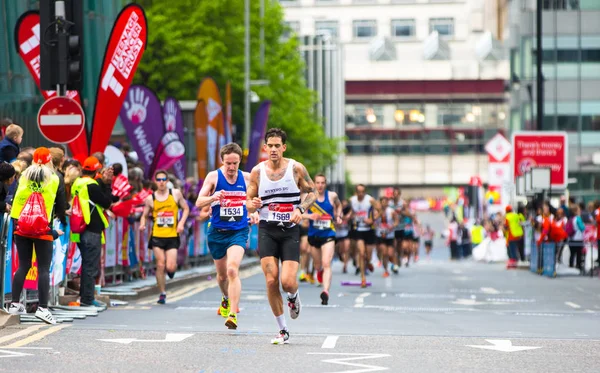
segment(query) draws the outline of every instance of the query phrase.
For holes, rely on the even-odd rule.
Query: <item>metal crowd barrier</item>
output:
[[[139,221],[130,222],[122,218],[111,219],[105,233],[106,242],[102,251],[100,276],[98,281],[101,287],[107,287],[106,291],[112,286],[131,281],[135,278],[143,279],[155,273],[154,256],[148,246],[150,222],[144,233],[139,230]],[[59,306],[59,299],[70,280],[80,273],[81,257],[76,244],[69,240],[69,226],[63,226],[55,219],[55,228],[59,227],[66,233],[53,243],[53,258],[50,270],[50,307],[58,316],[59,322],[67,322],[73,319],[97,315],[97,310],[83,310],[78,307]],[[206,242],[207,224],[192,220],[187,226],[186,232],[182,235],[181,246],[178,254],[178,266],[183,269],[202,264],[212,260]],[[0,254],[2,254],[0,264],[0,305],[5,306],[11,290],[12,278],[17,267],[18,256],[12,238],[12,223],[7,213],[0,222]],[[27,276],[20,301],[26,305],[37,302],[37,269],[31,269]],[[258,227],[252,226],[247,249],[256,250],[258,245]],[[33,316],[22,317],[22,321],[34,321]],[[33,260],[33,266],[37,265]]]

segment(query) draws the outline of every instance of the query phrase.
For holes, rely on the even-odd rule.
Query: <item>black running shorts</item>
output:
[[[164,250],[177,249],[180,247],[180,237],[178,236],[176,237],[163,238],[161,237],[151,237],[151,239],[149,243],[149,246],[153,248],[157,247]]]
[[[325,237],[308,236],[308,240],[309,244],[317,249],[321,249],[322,246],[329,242],[334,241],[335,241],[335,236]]]
[[[373,230],[370,230],[366,231],[356,231],[355,233],[355,237],[356,241],[363,240],[366,245],[374,245],[376,242],[376,238],[375,231]]]
[[[258,253],[261,259],[267,257],[274,257],[283,261],[289,260],[299,262],[300,252],[300,229],[298,225],[288,228],[280,227],[261,221],[259,227]]]

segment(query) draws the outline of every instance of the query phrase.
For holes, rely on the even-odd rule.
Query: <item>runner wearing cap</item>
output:
[[[94,178],[102,166],[96,157],[87,157],[82,166],[82,176],[76,179],[71,188],[71,198],[78,196],[86,226],[84,232],[80,234],[71,233],[71,240],[78,243],[82,259],[80,293],[80,306],[88,306],[103,307],[104,304],[95,300],[94,291],[96,279],[100,272],[100,261],[104,236],[104,231],[108,226],[108,222],[103,210],[110,208],[112,201],[111,184],[113,176],[113,171],[111,167],[104,170],[99,181]]]
[[[158,190],[144,200],[144,210],[140,222],[140,231],[146,230],[146,218],[152,211],[153,223],[151,237],[149,242],[153,250],[154,256],[156,260],[156,279],[160,292],[157,304],[165,304],[166,300],[166,290],[165,267],[167,275],[172,279],[174,277],[177,266],[177,255],[180,244],[180,235],[185,228],[185,223],[189,214],[189,207],[183,195],[179,189],[172,189],[167,187],[168,177],[166,170],[160,170],[155,173],[155,180]],[[182,210],[181,218],[179,218],[179,210]]]

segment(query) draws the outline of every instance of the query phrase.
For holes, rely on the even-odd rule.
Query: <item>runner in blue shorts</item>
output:
[[[227,318],[225,325],[230,329],[237,329],[237,315],[241,290],[241,282],[239,276],[239,267],[244,255],[249,233],[248,215],[246,205],[246,184],[249,174],[241,171],[239,167],[242,157],[242,149],[234,142],[221,147],[220,154],[223,165],[215,171],[209,172],[204,182],[195,205],[201,209],[211,206],[210,225],[207,236],[208,246],[214,261],[217,273],[217,280],[223,295],[219,312],[222,317]]]

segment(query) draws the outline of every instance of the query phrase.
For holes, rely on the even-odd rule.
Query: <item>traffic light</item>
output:
[[[59,84],[68,90],[82,90],[83,74],[83,5],[81,0],[40,0],[40,81],[42,90],[55,90]]]

